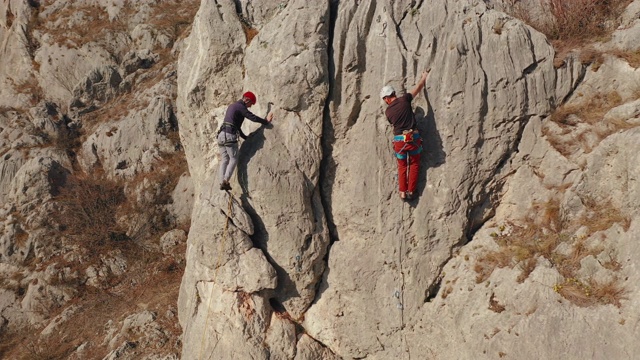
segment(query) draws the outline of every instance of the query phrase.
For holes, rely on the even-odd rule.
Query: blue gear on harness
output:
[[[415,144],[416,140],[420,139],[420,134],[416,132],[410,131],[401,135],[395,135],[393,142],[403,142],[405,143],[401,150],[395,154],[398,159],[403,160],[407,158],[407,154],[413,156],[419,154],[424,148],[420,145],[417,149],[405,152],[404,151],[405,147],[409,144]]]
[[[225,141],[221,143],[219,142],[220,147],[221,146],[226,146],[237,143],[238,142],[237,137],[238,132],[236,127],[233,123],[223,122],[217,134],[218,136],[221,132],[225,132],[225,134],[231,134],[236,135],[235,138],[229,139],[227,139],[225,135]],[[225,128],[231,129],[234,132],[230,133],[227,131],[225,131]]]

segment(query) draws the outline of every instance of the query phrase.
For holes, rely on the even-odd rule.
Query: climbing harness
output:
[[[403,142],[404,144],[400,151],[395,152],[396,157],[401,160],[406,159],[408,155],[416,155],[422,152],[423,148],[419,141],[421,138],[420,133],[416,132],[413,130],[406,130],[400,135],[395,135],[393,141],[395,143],[399,142]],[[408,144],[414,144],[418,143],[418,148],[414,150],[406,151],[405,153],[405,149]]]
[[[206,340],[207,325],[209,320],[212,298],[213,300],[213,291],[215,286],[215,282],[217,279],[218,271],[222,265],[221,263],[222,261],[221,257],[225,246],[228,234],[228,227],[230,218],[233,214],[232,211],[232,207],[233,195],[227,191],[229,199],[226,220],[222,239],[218,253],[218,256],[216,262],[217,266],[215,269],[209,298],[209,302],[207,306],[207,311],[204,324],[204,328],[201,341],[200,353],[198,359],[202,359],[204,348],[205,338]]]
[[[234,144],[238,142],[238,131],[235,125],[227,122],[223,122],[219,129],[217,133],[218,141],[218,146],[228,146]],[[219,136],[223,131],[225,135],[223,140],[219,140]],[[225,131],[225,129],[230,129],[232,132]]]

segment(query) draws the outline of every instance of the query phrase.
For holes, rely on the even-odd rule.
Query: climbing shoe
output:
[[[405,194],[405,200],[412,200],[416,198],[417,196],[418,195],[414,192],[410,192],[408,190]]]
[[[225,180],[224,179],[220,185],[220,190],[225,190],[229,191],[232,190],[232,189],[228,181]]]

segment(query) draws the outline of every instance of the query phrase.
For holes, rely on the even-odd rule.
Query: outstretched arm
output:
[[[260,122],[264,125],[262,126],[271,124],[274,115],[271,111],[264,120],[267,122]],[[254,131],[247,136],[244,136],[243,139],[245,139],[245,140],[255,134],[259,129]],[[245,134],[242,134],[241,130],[239,130],[242,137]]]
[[[258,116],[254,114],[247,109],[243,109],[242,114],[245,118],[251,121],[267,125],[272,121],[273,115],[272,113],[269,114],[266,119],[261,118]]]
[[[418,83],[413,90],[409,91],[411,92],[413,98],[415,99],[417,95],[421,92],[424,87],[430,71],[430,69],[427,70],[422,72],[422,75]]]

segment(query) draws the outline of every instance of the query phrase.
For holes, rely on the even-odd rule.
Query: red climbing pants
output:
[[[418,177],[420,162],[420,152],[414,155],[410,155],[409,152],[413,152],[420,148],[422,141],[423,140],[419,139],[412,143],[407,143],[400,141],[393,142],[395,153],[405,155],[407,156],[403,159],[397,158],[398,166],[398,175],[399,191],[404,192],[408,191],[412,193],[416,191],[418,181]]]

